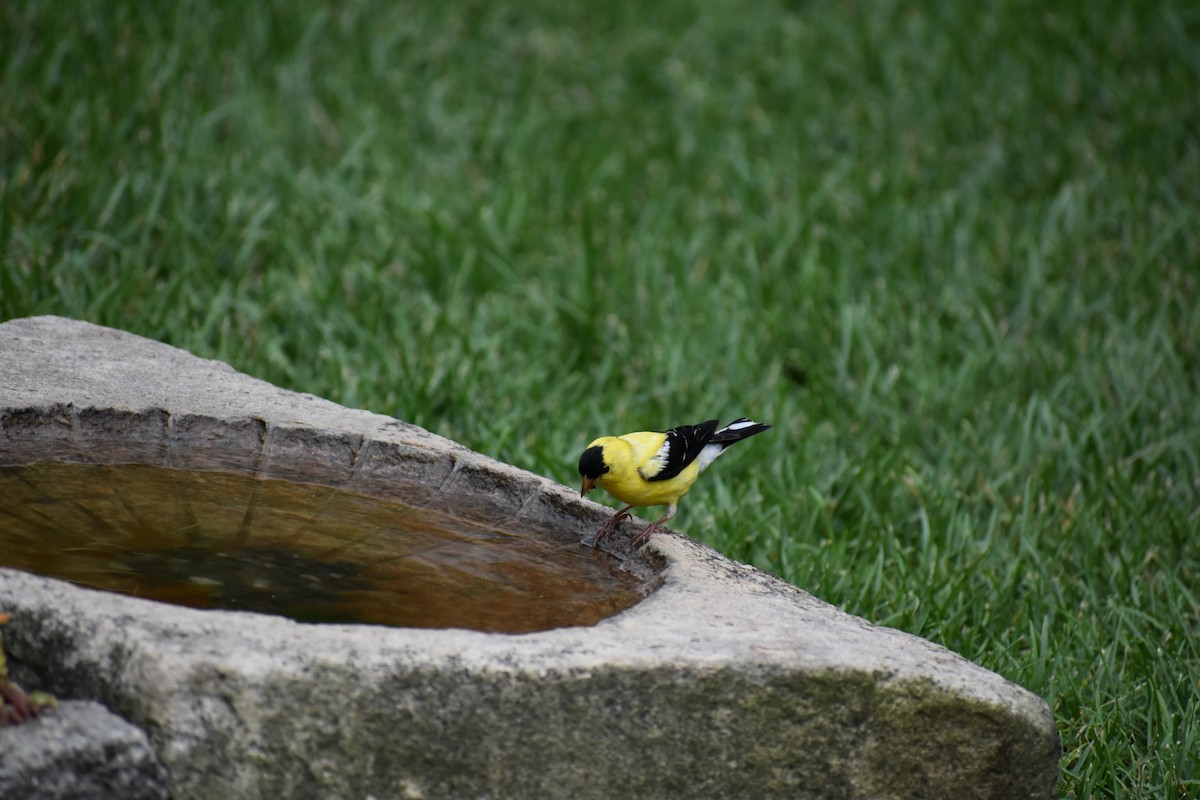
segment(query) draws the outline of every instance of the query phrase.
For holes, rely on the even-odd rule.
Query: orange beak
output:
[[[596,484],[595,480],[585,476],[583,480],[581,492],[581,496],[585,496]]]

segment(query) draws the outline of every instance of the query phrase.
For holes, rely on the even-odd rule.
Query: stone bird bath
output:
[[[175,798],[956,798],[1053,798],[1060,746],[1051,713],[1041,699],[933,643],[853,617],[793,587],[678,535],[663,535],[623,562],[629,529],[621,528],[609,553],[579,545],[607,514],[576,491],[479,454],[404,422],[277,388],[220,364],[130,334],[68,319],[41,317],[0,323],[0,610],[14,615],[4,634],[12,672],[25,687],[101,703],[144,733]]]

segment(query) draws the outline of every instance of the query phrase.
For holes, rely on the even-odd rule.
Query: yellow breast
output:
[[[675,505],[689,490],[699,474],[698,464],[694,463],[685,468],[678,476],[662,481],[648,481],[639,473],[639,469],[653,458],[665,440],[664,433],[640,432],[617,437],[605,437],[592,443],[603,447],[605,461],[610,470],[599,478],[598,485],[622,502],[636,506]]]

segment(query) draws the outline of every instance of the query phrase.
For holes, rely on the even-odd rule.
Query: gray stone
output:
[[[179,798],[414,798],[1053,798],[1060,745],[1047,704],[1025,690],[933,643],[853,617],[771,576],[721,556],[681,535],[657,535],[622,564],[655,589],[637,604],[597,623],[515,635],[466,630],[305,624],[263,614],[193,610],[85,589],[14,570],[0,570],[0,609],[14,613],[5,630],[5,645],[30,687],[97,699],[146,730]],[[511,546],[560,549],[569,558],[618,558],[638,526],[626,525],[611,537],[615,551],[602,555],[578,544],[608,513],[564,486],[485,457],[406,423],[282,390],[160,343],[75,321],[42,317],[0,324],[0,464],[28,464],[47,459],[104,463],[128,462],[301,478],[521,532]]]
[[[166,774],[143,732],[97,703],[88,701],[67,701],[22,725],[0,727],[0,798],[32,800],[160,800],[171,797]]]

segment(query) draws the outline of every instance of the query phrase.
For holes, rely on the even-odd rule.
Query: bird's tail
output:
[[[736,420],[726,426],[715,431],[710,439],[710,443],[721,444],[723,449],[733,444],[769,429],[772,425],[758,423],[744,417]]]
[[[697,459],[700,473],[704,471],[709,465],[731,445],[769,429],[770,425],[755,422],[746,418],[739,418],[728,425],[715,431]]]

